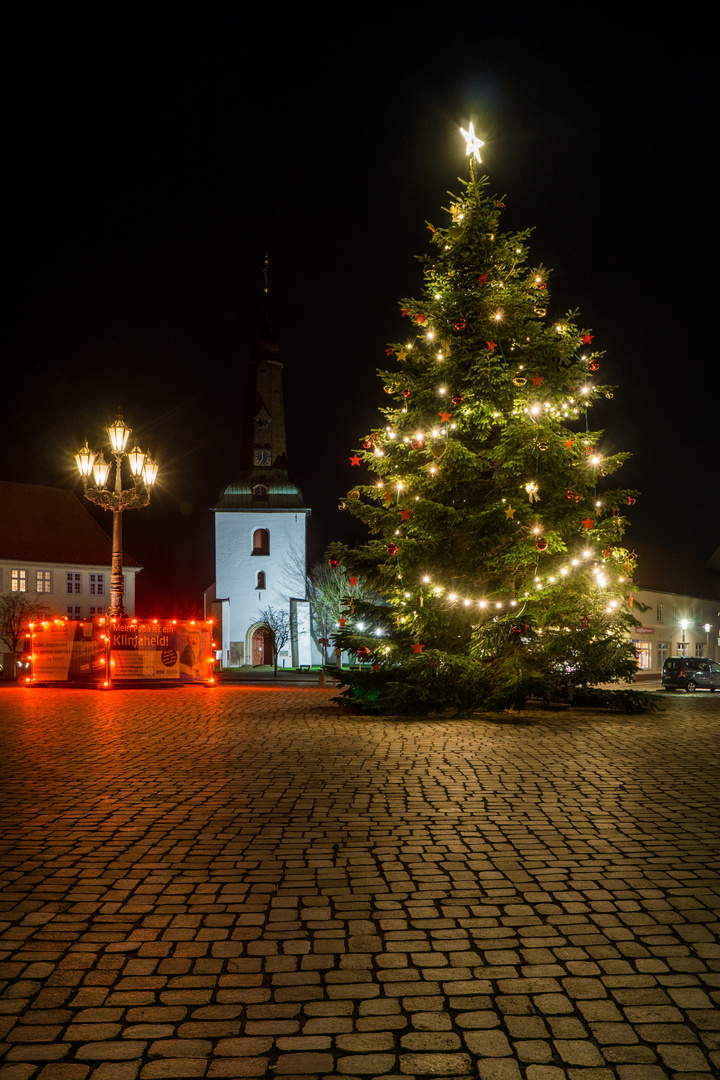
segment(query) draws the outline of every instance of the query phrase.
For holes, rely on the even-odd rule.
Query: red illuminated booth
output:
[[[125,617],[85,620],[56,619],[29,624],[30,670],[25,682],[32,685],[69,682],[93,685],[107,689],[118,683],[196,683],[210,685],[214,683],[213,660],[212,621],[157,619],[146,620]]]

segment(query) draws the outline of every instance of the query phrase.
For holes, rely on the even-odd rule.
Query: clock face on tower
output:
[[[254,466],[270,467],[271,463],[271,451],[268,449],[263,449],[255,448],[253,452],[253,462]]]

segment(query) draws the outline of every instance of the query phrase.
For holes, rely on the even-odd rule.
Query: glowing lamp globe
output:
[[[93,468],[93,474],[95,479],[96,485],[100,488],[104,487],[107,482],[111,464],[105,460],[103,453],[101,451]]]
[[[120,412],[113,423],[106,428],[113,452],[117,454],[124,452],[125,447],[130,434],[131,430],[124,422]]]
[[[76,453],[75,458],[78,469],[82,477],[90,477],[96,456],[96,453],[90,449],[86,441],[85,445]]]
[[[136,444],[127,456],[129,461],[132,475],[139,480],[143,475],[143,468],[146,456],[139,448]]]

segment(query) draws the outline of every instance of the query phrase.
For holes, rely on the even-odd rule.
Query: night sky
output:
[[[362,539],[358,522],[337,510],[337,500],[353,484],[348,455],[379,420],[386,343],[407,336],[397,300],[420,292],[422,277],[415,256],[428,250],[427,220],[446,223],[441,208],[468,169],[458,126],[472,120],[485,145],[482,158],[494,192],[505,197],[504,229],[534,228],[530,261],[551,267],[552,315],[577,308],[603,358],[602,381],[618,385],[613,400],[594,408],[590,426],[606,428],[605,450],[633,452],[617,483],[641,489],[628,535],[707,559],[720,541],[718,435],[720,368],[714,324],[718,301],[718,100],[714,47],[701,26],[648,26],[626,14],[547,19],[521,4],[467,16],[465,5],[415,5],[343,11],[351,27],[295,16],[230,14],[181,5],[81,19],[73,12],[18,17],[10,44],[11,88],[7,104],[6,244],[10,291],[5,327],[5,414],[1,476],[7,480],[80,488],[72,456],[86,436],[97,447],[118,403],[141,443],[161,459],[161,478],[150,509],[125,515],[124,545],[146,568],[138,580],[139,610],[201,611],[203,589],[213,581],[213,504],[239,467],[239,429],[247,360],[264,318],[262,267],[265,250],[270,254],[269,320],[283,359],[290,470],[311,508],[310,556],[317,559],[332,539]]]

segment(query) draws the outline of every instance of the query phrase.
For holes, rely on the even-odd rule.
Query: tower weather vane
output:
[[[484,145],[483,141],[476,137],[472,121],[469,125],[469,132],[462,128],[461,132],[466,141],[466,154],[469,156],[473,154],[478,163],[481,163],[479,148]]]

